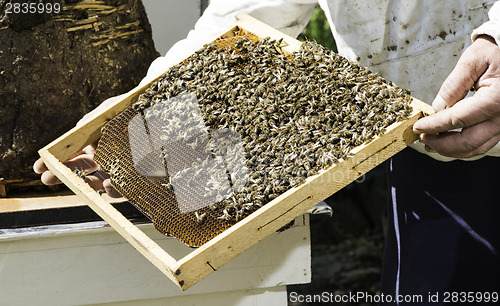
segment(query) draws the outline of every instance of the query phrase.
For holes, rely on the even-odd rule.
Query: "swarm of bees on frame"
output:
[[[141,112],[161,101],[167,101],[184,93],[195,93],[205,125],[212,130],[228,129],[240,136],[243,144],[248,176],[246,183],[229,197],[224,193],[221,201],[211,204],[210,209],[222,220],[229,222],[238,221],[291,188],[299,185],[307,178],[349,157],[352,149],[383,133],[388,126],[395,122],[403,120],[411,113],[409,92],[386,82],[383,78],[313,42],[305,42],[299,50],[290,56],[282,53],[283,42],[269,39],[255,41],[242,37],[231,47],[221,47],[214,43],[207,44],[182,63],[173,67],[144,93],[133,106],[134,110]],[[198,224],[203,224],[207,218],[206,213],[194,212]],[[172,190],[172,184],[166,183],[165,188]]]

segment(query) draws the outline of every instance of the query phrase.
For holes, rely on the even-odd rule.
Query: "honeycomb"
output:
[[[287,190],[301,184],[308,177],[350,157],[352,149],[384,133],[386,127],[395,122],[403,120],[411,113],[409,92],[385,81],[379,76],[312,42],[305,42],[300,50],[290,55],[282,52],[283,42],[269,39],[259,40],[252,34],[238,28],[230,37],[222,37],[205,46],[183,62],[171,68],[140,96],[137,101],[105,126],[94,158],[102,169],[110,173],[112,185],[152,221],[158,231],[175,237],[190,247],[200,246],[274,199]]]

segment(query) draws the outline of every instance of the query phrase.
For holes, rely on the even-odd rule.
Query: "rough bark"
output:
[[[36,151],[71,128],[86,113],[109,97],[126,92],[136,86],[146,73],[151,61],[159,55],[154,47],[151,34],[151,29],[141,0],[127,0],[81,1],[69,0],[51,1],[60,3],[62,8],[58,14],[30,13],[6,14],[5,9],[10,0],[0,0],[0,178],[12,179],[32,177],[31,165],[38,157]],[[16,0],[17,3],[30,2]]]

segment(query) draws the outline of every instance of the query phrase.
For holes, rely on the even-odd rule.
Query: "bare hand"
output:
[[[96,144],[91,144],[85,148],[72,158],[65,162],[64,164],[73,170],[78,169],[85,174],[85,182],[89,184],[94,190],[105,190],[110,197],[121,197],[121,194],[116,191],[112,186],[108,174],[100,169],[96,162],[93,160]],[[49,171],[42,159],[38,159],[34,164],[33,168],[36,173],[41,174],[41,180],[43,184],[50,185],[61,184],[61,182],[53,173]]]
[[[423,118],[416,122],[413,128],[415,133],[420,134],[420,138],[429,151],[435,151],[445,156],[460,158],[468,158],[484,154],[500,141],[500,48],[490,36],[481,36],[464,52],[454,69],[443,84],[433,104],[436,114]],[[473,87],[477,91],[472,97],[464,98]],[[454,129],[463,129],[460,131],[449,131]]]
[[[111,197],[118,198],[123,196],[112,187],[108,174],[100,169],[93,159],[97,145],[97,142],[86,147],[75,156],[64,163],[68,167],[73,170],[78,169],[85,173],[85,180],[94,190],[104,190]],[[33,168],[35,173],[42,174],[41,179],[42,183],[46,185],[51,185],[60,184],[61,182],[53,173],[49,171],[42,159],[38,159],[34,164]],[[122,94],[122,95],[109,98],[103,102],[96,108],[87,114],[77,122],[76,126],[81,126],[92,119],[112,104],[123,98],[127,94]]]

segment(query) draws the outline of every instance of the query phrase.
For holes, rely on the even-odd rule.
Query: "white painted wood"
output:
[[[271,288],[257,289],[226,292],[222,293],[210,293],[184,297],[185,296],[178,297],[159,299],[130,301],[128,302],[104,304],[98,304],[102,306],[163,306],[167,305],[186,306],[190,305],[195,306],[203,305],[204,306],[286,306],[288,297],[287,296],[286,286],[278,286]]]
[[[139,253],[117,233],[103,222],[95,222],[88,224],[87,228],[77,225],[48,227],[41,229],[27,229],[9,234],[0,231],[0,305],[73,305],[129,302],[123,305],[201,305],[199,301],[208,301],[202,305],[286,305],[285,285],[310,282],[311,275],[310,264],[310,236],[307,216],[302,216],[297,219],[295,226],[281,233],[275,233],[188,290],[183,292]],[[181,258],[193,250],[173,239],[162,235],[155,230],[151,224],[145,224],[138,227],[176,258]]]

